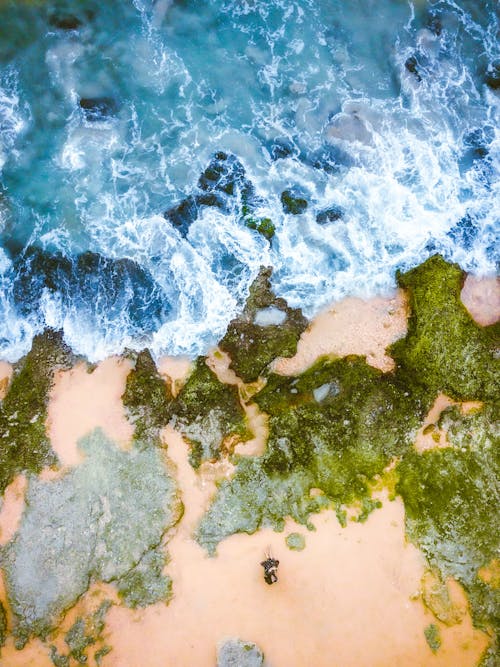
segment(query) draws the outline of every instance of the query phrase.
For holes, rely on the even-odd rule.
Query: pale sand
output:
[[[11,540],[17,530],[25,505],[25,495],[27,487],[27,480],[25,475],[18,475],[8,486],[5,490],[3,498],[0,507],[0,546],[4,546],[7,542]]]
[[[481,408],[482,403],[477,401],[458,402],[443,394],[439,394],[425,418],[422,426],[417,433],[414,445],[419,452],[438,447],[445,447],[450,446],[445,430],[436,426],[432,430],[427,428],[431,425],[435,425],[443,411],[454,404],[460,406],[461,414],[466,414],[471,411]]]
[[[0,401],[5,397],[12,375],[13,371],[13,367],[8,363],[4,361],[0,361]]]
[[[465,281],[461,294],[461,298],[463,303],[475,321],[483,326],[493,324],[500,319],[500,280],[494,277],[484,278],[478,278],[472,275],[468,275]]]
[[[51,393],[48,411],[47,428],[52,445],[63,466],[71,466],[81,463],[83,455],[76,445],[79,439],[97,427],[101,427],[107,436],[123,448],[129,446],[133,433],[133,427],[127,419],[121,397],[125,389],[126,378],[133,364],[128,360],[120,357],[110,357],[99,364],[91,374],[87,369],[87,364],[80,363],[70,370],[57,372]]]
[[[275,372],[286,375],[292,375],[304,372],[319,356],[328,355],[341,357],[351,354],[366,356],[367,362],[385,372],[394,369],[394,361],[385,352],[385,348],[393,342],[407,333],[407,301],[403,291],[399,290],[391,296],[374,298],[367,301],[353,297],[344,299],[317,316],[302,335],[298,343],[296,356],[289,358],[281,358],[275,361],[273,365]]]

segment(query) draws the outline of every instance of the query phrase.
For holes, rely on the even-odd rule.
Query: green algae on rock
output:
[[[498,555],[498,536],[500,532],[500,518],[497,511],[500,501],[498,482],[500,475],[500,442],[498,426],[498,404],[484,406],[480,412],[462,416],[456,408],[447,412],[448,436],[451,447],[426,450],[420,454],[411,450],[397,467],[399,478],[397,489],[404,501],[406,513],[406,526],[409,537],[425,554],[431,566],[438,571],[443,579],[453,577],[464,587],[469,597],[474,624],[494,635],[493,646],[485,657],[483,665],[493,665],[492,659],[500,631],[500,610],[497,593],[481,579],[479,572]]]
[[[389,351],[395,360],[400,374],[404,374],[409,385],[419,382],[435,395],[441,391],[458,400],[487,400],[499,395],[500,360],[493,353],[500,343],[500,325],[482,327],[475,323],[460,299],[460,295],[465,275],[457,265],[448,263],[440,255],[435,255],[419,266],[404,274],[398,274],[398,284],[408,292],[410,311],[407,335],[390,346]]]
[[[258,276],[252,284],[243,313],[230,322],[226,334],[218,346],[231,357],[230,367],[246,383],[255,381],[266,369],[270,362],[279,356],[289,357],[295,354],[298,340],[308,323],[300,309],[289,308],[285,300],[275,296],[271,290],[270,277],[272,272],[272,268],[262,268]]]
[[[18,473],[25,471],[39,473],[44,466],[56,463],[57,459],[46,433],[47,404],[55,370],[59,368],[69,368],[74,358],[70,350],[63,342],[61,333],[48,328],[44,333],[34,337],[31,351],[15,365],[12,381],[0,409],[0,495]]]
[[[433,653],[437,652],[441,645],[441,641],[439,629],[435,624],[429,624],[424,630],[424,635],[429,646]]]
[[[297,551],[301,551],[305,548],[306,544],[305,537],[301,534],[296,532],[292,532],[286,537],[285,541],[289,549]]]
[[[52,482],[33,478],[29,480],[26,508],[18,532],[2,552],[2,559],[8,596],[15,620],[13,632],[21,648],[32,634],[44,639],[64,612],[73,605],[93,581],[111,582],[122,579],[141,562],[145,555],[159,545],[166,531],[176,523],[180,514],[176,487],[165,466],[161,450],[150,448],[121,451],[97,429],[78,443],[86,457],[82,464]]]
[[[69,649],[69,657],[74,659],[80,664],[85,664],[88,660],[87,651],[88,647],[95,645],[97,642],[102,641],[102,636],[105,626],[105,615],[111,606],[111,602],[105,600],[95,612],[87,617],[80,617],[76,620],[68,631],[65,636],[65,642]]]
[[[128,412],[130,421],[135,424],[134,440],[139,441],[158,440],[160,429],[168,423],[170,417],[169,408],[172,396],[165,381],[158,372],[154,361],[148,349],[144,349],[137,355],[134,367],[127,376],[125,392],[122,397],[122,401]]]
[[[145,607],[160,601],[168,602],[172,595],[172,579],[162,573],[167,560],[165,554],[159,549],[152,549],[143,556],[138,564],[118,580],[116,584],[120,597],[129,608]]]
[[[208,366],[204,357],[199,357],[186,383],[172,405],[171,412],[175,424],[179,424],[181,430],[191,444],[190,463],[197,469],[203,461],[220,459],[221,447],[225,439],[232,436],[240,440],[248,439],[250,435],[248,431],[246,416],[240,402],[237,388],[231,385],[223,384]]]
[[[410,447],[427,407],[406,392],[400,391],[395,379],[370,366],[360,356],[333,360],[323,359],[298,377],[270,375],[266,386],[252,398],[269,416],[269,435],[266,453],[258,457],[234,457],[237,467],[234,477],[221,483],[216,498],[198,527],[197,539],[210,553],[214,554],[218,541],[235,532],[253,532],[265,523],[282,530],[285,517],[290,516],[299,523],[309,525],[309,515],[327,506],[334,506],[341,512],[343,506],[359,502],[360,510],[359,520],[364,520],[379,502],[370,500],[371,493],[370,484],[395,456],[402,456]]]
[[[1,649],[5,643],[7,636],[7,618],[4,606],[0,600],[0,656],[1,654]]]

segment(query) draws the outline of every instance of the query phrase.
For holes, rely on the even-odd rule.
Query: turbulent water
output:
[[[496,0],[413,0],[156,0],[30,2],[0,2],[0,356],[14,361],[28,350],[33,335],[47,326],[61,328],[74,350],[94,361],[127,347],[150,347],[155,354],[197,354],[215,342],[240,307],[261,265],[272,265],[275,291],[309,315],[346,294],[366,295],[393,287],[396,269],[411,267],[437,251],[479,275],[495,271],[499,215],[500,77],[499,19]],[[308,203],[299,215],[288,212],[280,197],[286,189]],[[271,218],[277,230],[271,240],[247,225],[249,219]]]

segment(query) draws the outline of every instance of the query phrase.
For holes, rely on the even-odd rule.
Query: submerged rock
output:
[[[49,17],[49,23],[51,26],[61,30],[68,31],[75,31],[79,29],[83,24],[82,20],[76,16],[70,14],[62,15],[58,15],[54,14]]]
[[[405,62],[405,67],[407,71],[414,75],[417,81],[420,82],[423,80],[419,72],[419,64],[417,59],[415,55],[411,55]]]
[[[296,353],[297,341],[308,324],[300,309],[291,309],[284,300],[276,297],[271,290],[270,278],[272,269],[263,267],[250,288],[250,292],[243,313],[231,322],[224,337],[219,344],[222,350],[228,353],[231,359],[230,366],[244,382],[251,382],[257,379],[265,370],[272,360],[279,356],[292,356]],[[275,318],[280,317],[280,324],[268,323],[264,325],[259,324],[259,313],[268,312],[272,307]]]
[[[87,98],[80,98],[79,105],[83,112],[87,121],[99,121],[116,115],[119,110],[119,104],[115,98],[107,96],[101,96],[103,97]]]
[[[317,224],[323,225],[330,222],[334,222],[342,218],[343,214],[342,208],[338,206],[330,206],[330,207],[321,211],[317,213],[316,218]]]
[[[297,190],[291,189],[283,191],[280,198],[284,212],[288,214],[297,215],[301,214],[308,208],[308,202]]]
[[[30,479],[25,510],[19,530],[2,554],[7,590],[14,621],[13,631],[21,647],[32,634],[44,639],[65,610],[72,606],[87,589],[92,581],[118,582],[118,587],[129,589],[133,574],[147,555],[159,545],[165,532],[176,523],[180,515],[180,505],[175,484],[167,472],[161,452],[156,448],[121,450],[98,429],[78,442],[86,457],[84,462],[58,479],[49,482],[35,478]],[[169,588],[161,571],[153,569],[151,574],[159,581],[157,586],[148,585],[145,591],[147,605],[152,601],[151,591],[162,596]],[[140,589],[125,593],[135,606],[141,604]]]
[[[496,61],[489,66],[486,72],[485,77],[485,83],[493,90],[498,90],[500,87],[500,61]]]
[[[217,667],[261,667],[263,664],[264,656],[262,652],[256,644],[252,642],[246,642],[239,639],[231,639],[219,645],[217,657]]]

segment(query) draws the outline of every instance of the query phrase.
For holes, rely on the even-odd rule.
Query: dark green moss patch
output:
[[[407,531],[410,537],[424,552],[433,568],[439,572],[443,580],[451,576],[463,585],[469,596],[474,624],[498,635],[500,628],[500,611],[495,591],[479,578],[479,570],[497,557],[500,518],[498,514],[498,480],[500,476],[500,441],[498,429],[498,406],[486,405],[481,412],[470,415],[462,415],[455,408],[445,414],[451,448],[428,450],[420,454],[414,451],[409,452],[397,468],[399,479],[397,489],[405,502]]]
[[[227,331],[219,346],[228,353],[231,359],[230,366],[244,382],[253,382],[263,373],[272,360],[279,356],[291,357],[295,354],[299,337],[308,324],[300,309],[289,308],[285,300],[276,297],[271,290],[270,277],[272,272],[271,268],[262,268],[258,276],[252,285],[243,313],[230,323]],[[260,314],[270,309],[277,315],[281,314],[281,324],[269,324],[265,326],[258,324]]]
[[[57,459],[51,448],[45,427],[48,398],[55,370],[59,368],[69,368],[74,358],[69,348],[64,344],[61,333],[48,329],[44,333],[34,337],[31,351],[15,365],[14,374],[8,392],[3,401],[0,410],[0,495],[19,472],[26,471],[37,473],[46,465],[54,464]]]
[[[298,215],[302,213],[307,209],[308,205],[308,201],[292,190],[284,190],[281,195],[281,201],[284,212],[290,214],[294,215]]]
[[[266,453],[256,458],[236,458],[237,470],[232,480],[222,482],[214,503],[201,522],[197,534],[198,539],[211,553],[223,537],[238,531],[252,533],[263,523],[282,529],[284,517],[290,516],[299,523],[309,525],[309,515],[327,506],[336,507],[341,516],[347,506],[359,502],[360,510],[358,520],[363,521],[380,503],[371,499],[370,485],[394,457],[405,455],[427,408],[412,396],[400,391],[395,379],[371,367],[361,357],[349,357],[344,359],[322,360],[298,377],[285,377],[271,374],[265,388],[253,398],[269,415],[269,436]],[[311,495],[311,489],[320,489],[322,494]]]
[[[258,218],[249,214],[244,217],[245,225],[249,228],[257,231],[267,239],[271,240],[275,233],[275,226],[270,218],[266,217]]]
[[[427,642],[429,646],[433,653],[437,652],[441,645],[441,641],[439,628],[434,624],[429,624],[424,630],[424,634]]]
[[[247,427],[245,412],[240,404],[237,387],[220,383],[216,375],[207,365],[204,357],[199,357],[190,376],[172,406],[170,412],[191,444],[190,462],[196,469],[204,460],[216,460],[220,458],[222,442],[231,435],[241,440],[250,437]]]
[[[399,285],[408,291],[410,310],[407,336],[392,345],[390,351],[398,366],[399,373],[406,376],[408,384],[415,382],[422,384],[434,395],[441,391],[458,400],[487,400],[499,394],[500,361],[494,354],[494,348],[500,344],[499,326],[483,328],[476,324],[462,303],[460,295],[465,275],[457,265],[447,263],[437,254],[421,265],[403,275],[398,276]]]
[[[160,601],[168,602],[172,593],[172,583],[170,577],[163,575],[162,571],[166,563],[165,555],[158,550],[151,550],[145,554],[139,563],[117,582],[117,588],[120,596],[127,606],[132,608],[145,607]]]
[[[159,375],[154,361],[148,349],[144,349],[137,356],[135,366],[127,376],[126,387],[122,400],[128,412],[129,418],[135,425],[134,440],[141,441],[156,440],[159,435],[159,430],[168,423],[170,416],[170,405],[172,398],[170,391],[164,379]]]
[[[5,609],[1,601],[0,602],[0,650],[4,645],[6,640],[7,634],[7,618],[6,614]]]

